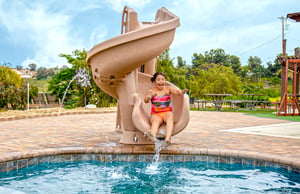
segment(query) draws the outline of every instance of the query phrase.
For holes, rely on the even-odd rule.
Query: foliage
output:
[[[22,82],[22,78],[14,71],[10,68],[5,66],[0,66],[0,83],[4,85],[4,87],[9,87],[11,85],[15,85],[16,87],[20,87]]]
[[[186,67],[186,61],[184,60],[183,59],[181,56],[177,56],[177,61],[179,69],[180,68]]]
[[[26,108],[27,100],[27,82],[26,82],[14,71],[8,67],[2,66],[0,66],[0,108],[4,108],[8,109],[9,105],[10,105],[12,109],[24,109]],[[30,98],[34,97],[32,96],[37,96],[38,92],[38,88],[34,86],[30,86]]]
[[[36,71],[37,65],[33,63],[29,64],[28,66],[30,69],[30,71]]]
[[[37,87],[39,92],[47,92],[48,90],[49,80],[39,80],[31,78],[23,78],[24,80],[25,81],[29,83],[29,84],[34,86]]]
[[[200,53],[201,54],[194,53],[192,59],[192,68],[194,69],[199,67],[205,64],[215,64],[222,65],[227,67],[231,67],[233,69],[234,73],[239,74],[241,70],[241,68],[240,70],[241,64],[239,58],[233,55],[227,55],[223,49],[211,49],[210,51],[206,51],[204,54],[204,55]]]
[[[281,64],[277,61],[275,61],[275,64],[273,64],[270,62],[267,63],[267,67],[265,71],[266,73],[265,72],[266,77],[276,77],[278,78],[276,75],[279,70],[281,70]]]
[[[65,58],[72,67],[70,68],[64,67],[60,72],[53,76],[49,82],[48,90],[53,94],[57,96],[57,100],[63,98],[65,91],[67,92],[64,102],[69,108],[80,107],[90,103],[95,104],[99,107],[109,106],[116,103],[116,100],[104,92],[97,86],[95,82],[92,78],[91,70],[87,68],[86,61],[87,52],[84,50],[76,50],[71,54],[61,54],[60,56]],[[76,75],[79,69],[85,69],[87,74],[89,75],[89,79],[90,85],[88,86],[81,86],[78,82],[74,81]],[[66,91],[67,87],[69,89]]]
[[[55,72],[53,68],[50,68],[48,69],[44,67],[41,67],[37,69],[37,73],[36,76],[37,80],[47,79],[48,78],[56,74],[55,73]]]
[[[48,91],[51,91],[52,95],[56,95],[57,97],[56,101],[59,101],[59,99],[62,99],[64,95],[64,93],[69,84],[69,83],[75,75],[75,68],[68,68],[60,71],[59,73],[52,76],[50,81],[49,82]],[[72,94],[74,94],[73,89],[73,85],[71,84],[68,90],[66,97],[66,101],[69,100],[70,100]]]
[[[193,70],[197,73],[196,75],[192,75],[190,76],[190,80],[191,96],[200,98],[199,97],[203,98],[205,93],[223,94],[227,93],[236,94],[241,91],[241,83],[242,85],[240,78],[233,72],[232,68],[223,66],[224,65],[215,65],[212,67],[207,69],[203,69]],[[209,64],[206,64],[202,66],[209,66]]]
[[[251,55],[248,60],[248,64],[249,70],[251,73],[251,79],[256,82],[262,77],[265,77],[265,72],[263,66],[261,64],[262,62],[260,58],[256,56],[252,57]]]
[[[276,76],[261,79],[267,75],[267,71],[261,64],[260,58],[254,57],[249,58],[249,64],[245,66],[240,66],[239,58],[233,55],[226,55],[222,49],[218,49],[205,52],[205,54],[194,54],[193,61],[193,65],[189,66],[184,63],[181,57],[177,57],[178,66],[174,67],[173,62],[169,55],[169,50],[167,50],[158,57],[158,62],[157,71],[164,72],[167,76],[168,81],[172,82],[180,88],[188,88],[189,90],[190,97],[199,98],[205,98],[205,93],[230,93],[234,95],[240,93],[263,94],[262,100],[267,100],[272,97],[280,96],[280,84],[281,80]],[[273,66],[270,62],[269,67],[271,74],[276,72],[278,67],[277,63]],[[219,64],[212,63],[213,61]]]
[[[244,81],[244,83],[242,87],[242,93],[249,94],[260,94],[264,95],[260,97],[259,96],[260,100],[267,101],[271,100],[268,98],[274,98],[280,96],[280,84],[276,84],[272,86],[274,87],[265,87],[266,83],[267,85],[271,85],[269,81],[273,79],[261,79],[257,82],[253,82],[250,78],[248,81]]]
[[[169,54],[169,50],[167,50],[161,54],[158,58],[157,63],[157,72],[162,72],[167,76],[167,80],[172,83],[174,84],[181,89],[188,88],[188,80],[186,79],[186,75],[188,72],[188,71],[185,67],[181,67],[175,68],[173,64],[173,62],[170,58]]]

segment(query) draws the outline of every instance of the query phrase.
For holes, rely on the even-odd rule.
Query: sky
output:
[[[70,54],[77,49],[89,51],[94,45],[119,35],[121,31],[122,12],[125,5],[131,7],[137,12],[139,21],[154,21],[156,12],[160,7],[165,7],[179,17],[181,25],[176,30],[174,41],[170,47],[170,56],[174,61],[177,65],[177,56],[181,56],[189,66],[194,53],[203,54],[208,50],[222,48],[226,54],[239,57],[242,65],[247,65],[249,56],[259,56],[264,66],[268,61],[273,63],[277,55],[282,52],[282,21],[279,17],[286,17],[288,13],[300,12],[300,0],[294,0],[88,0],[84,1],[80,0],[0,0],[0,64],[9,63],[14,67],[20,65],[25,68],[31,63],[35,63],[39,67],[51,67],[68,65],[66,60],[59,54]],[[289,19],[284,19],[284,36],[287,40],[287,53],[293,56],[295,47],[300,47],[300,23]]]

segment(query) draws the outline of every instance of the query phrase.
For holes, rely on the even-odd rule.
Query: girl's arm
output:
[[[147,103],[151,100],[153,95],[153,92],[150,88],[146,93],[145,97],[144,98],[144,102]]]
[[[183,95],[189,90],[187,89],[182,89],[184,90],[177,89],[171,86],[170,85],[169,90],[171,94],[179,95]]]

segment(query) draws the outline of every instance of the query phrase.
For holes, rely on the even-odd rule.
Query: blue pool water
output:
[[[121,193],[296,193],[300,192],[300,178],[299,174],[293,172],[289,172],[284,169],[271,168],[248,166],[237,164],[224,164],[201,162],[180,162],[176,163],[164,162],[159,163],[141,162],[112,162],[86,161],[84,162],[54,163],[41,164],[30,166],[26,168],[11,172],[0,173],[0,193],[10,192],[21,193]]]

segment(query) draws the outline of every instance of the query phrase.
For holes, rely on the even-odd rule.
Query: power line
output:
[[[261,44],[257,46],[246,51],[237,55],[242,56],[252,51],[265,45],[281,37],[283,35],[281,34],[277,36],[276,37]]]

